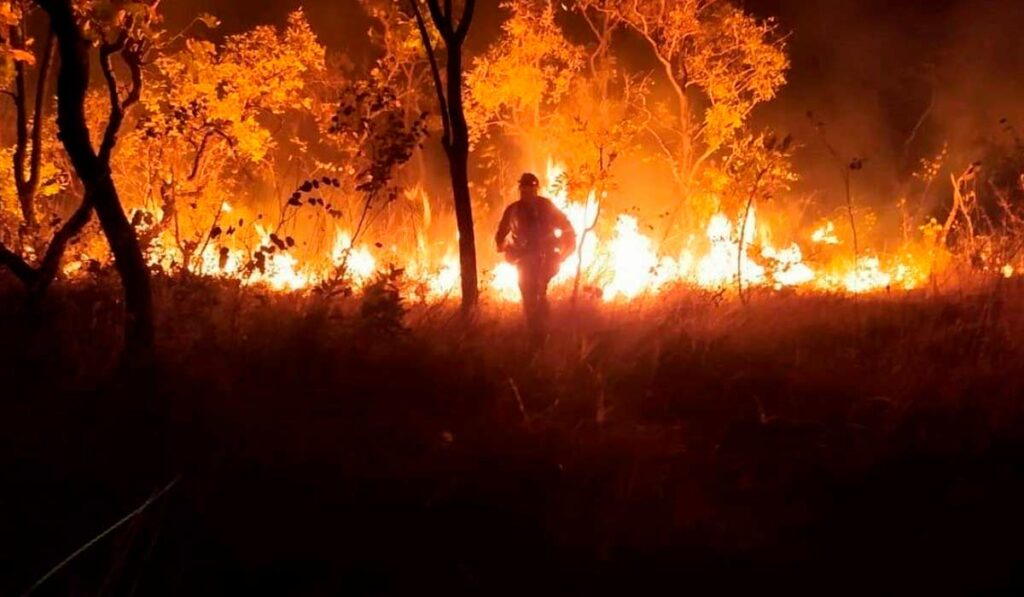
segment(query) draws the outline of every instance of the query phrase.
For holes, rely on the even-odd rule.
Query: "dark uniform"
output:
[[[536,195],[536,188],[540,185],[535,176],[526,173],[520,181],[523,197],[506,208],[495,238],[498,250],[505,253],[507,261],[517,266],[524,313],[531,331],[543,332],[547,314],[547,288],[550,281],[557,273],[563,261],[571,255],[576,247],[576,235],[571,223],[562,211],[558,209],[550,199]]]

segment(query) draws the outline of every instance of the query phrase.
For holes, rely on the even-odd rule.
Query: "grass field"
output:
[[[979,593],[1024,587],[1024,359],[1024,285],[1013,280],[972,292],[898,293],[870,298],[755,295],[748,307],[720,297],[683,291],[627,306],[555,303],[551,338],[542,346],[530,345],[514,307],[488,305],[469,323],[451,306],[411,306],[401,330],[361,313],[358,300],[269,295],[209,281],[158,279],[159,353],[155,370],[127,372],[116,368],[119,311],[117,287],[104,283],[57,288],[42,314],[28,315],[14,288],[0,295],[1,451],[5,483],[0,498],[0,594],[19,594],[58,562],[180,475],[172,490],[51,577],[36,595],[206,595],[719,593],[784,588],[800,593]]]

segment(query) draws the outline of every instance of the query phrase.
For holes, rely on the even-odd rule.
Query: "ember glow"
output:
[[[1003,230],[980,232],[975,166],[960,175],[947,150],[919,159],[916,211],[855,179],[867,160],[843,155],[826,135],[824,123],[813,123],[820,137],[795,141],[844,174],[828,188],[793,189],[804,175],[794,167],[795,143],[752,119],[757,105],[773,101],[790,73],[787,38],[772,19],[762,20],[722,1],[723,12],[703,12],[702,3],[685,3],[665,14],[664,4],[651,3],[650,11],[620,12],[583,1],[561,6],[511,2],[498,41],[465,61],[467,119],[473,132],[469,179],[478,280],[484,298],[497,303],[519,302],[518,272],[491,249],[489,238],[503,207],[516,198],[508,177],[527,170],[540,176],[543,191],[569,218],[579,242],[549,285],[553,296],[625,304],[688,288],[747,299],[746,292],[866,294],[919,289],[957,260],[991,277],[1014,277],[1022,268],[1020,253]],[[282,24],[257,27],[216,44],[185,33],[142,67],[148,84],[114,151],[110,168],[150,269],[173,276],[184,273],[282,293],[329,289],[363,290],[386,274],[400,276],[402,292],[411,300],[432,303],[461,299],[460,248],[450,180],[443,156],[425,147],[429,135],[443,128],[416,25],[408,15],[365,0],[375,58],[371,68],[338,69],[302,10],[293,11]],[[652,88],[673,72],[618,72],[612,49],[618,37],[576,43],[560,29],[559,19],[608,19],[617,36],[658,29],[657,36],[636,38],[650,62],[687,63],[697,75],[691,92],[675,80],[677,96],[666,99]],[[728,30],[729,48],[683,56],[666,22],[683,17],[711,31]],[[103,238],[94,234],[68,251],[59,270],[68,278],[86,278],[113,261]],[[46,155],[41,198],[72,191],[58,171],[57,147]],[[10,224],[2,238],[35,263],[41,250]],[[951,171],[953,200],[930,197],[945,171]],[[731,52],[751,53],[744,61],[715,62]],[[50,214],[56,223],[69,215],[63,206]],[[89,104],[89,117],[95,121],[105,112]],[[896,234],[894,207],[904,222]],[[218,20],[198,19],[213,28]]]
[[[712,214],[700,234],[692,234],[688,246],[674,254],[660,249],[658,240],[639,215],[614,212],[604,207],[595,190],[588,193],[583,201],[573,201],[561,183],[565,168],[552,158],[546,167],[544,194],[569,216],[578,236],[577,249],[564,263],[550,286],[556,296],[571,293],[579,271],[580,285],[606,302],[628,302],[678,288],[733,290],[740,274],[744,288],[761,288],[775,291],[865,293],[917,288],[928,279],[930,263],[913,261],[912,256],[861,254],[855,267],[835,224],[831,220],[803,235],[805,241],[777,247],[763,240],[783,236],[760,221],[757,209],[750,211],[742,244],[739,238],[743,215]],[[199,275],[237,280],[246,285],[282,292],[307,291],[341,271],[355,290],[369,284],[383,267],[402,267],[408,279],[425,290],[420,297],[429,302],[459,297],[459,268],[454,239],[438,241],[449,248],[441,260],[433,264],[422,249],[405,255],[400,251],[353,241],[349,229],[336,228],[328,256],[301,261],[285,246],[266,254],[262,269],[251,267],[251,249],[214,237],[194,258],[191,270]],[[486,295],[499,302],[518,302],[518,273],[513,265],[499,261],[486,269]],[[148,260],[153,267],[171,271],[181,263],[182,255],[167,231],[151,244]],[[261,224],[254,225],[259,245],[274,247],[274,235]],[[70,276],[82,274],[88,255],[67,263],[63,271]],[[228,202],[221,203],[222,218],[238,210]],[[813,261],[804,255],[826,252],[829,257]],[[1000,271],[1003,275],[1013,276],[1012,266]]]
[[[1024,12],[1024,0],[0,0],[0,383],[7,547],[0,594],[224,594],[479,593],[488,585],[519,593],[644,594],[663,584],[694,593],[741,594],[799,587],[916,587],[921,594],[1022,592],[1024,457]]]

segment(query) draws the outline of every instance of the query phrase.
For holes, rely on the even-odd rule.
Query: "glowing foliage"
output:
[[[785,82],[785,73],[789,65],[782,43],[776,40],[774,21],[758,21],[731,5],[721,3],[705,16],[698,12],[698,18],[704,17],[689,51],[682,52],[677,59],[686,71],[687,82],[701,90],[711,104],[704,114],[704,139],[709,148],[717,148],[729,140],[741,127],[753,108],[758,104],[772,99]]]
[[[675,113],[665,105],[651,113],[657,128],[673,130],[680,141],[671,143],[658,135],[680,181],[689,181],[695,168],[736,137],[755,105],[773,98],[785,81],[785,74],[789,65],[784,43],[780,38],[774,20],[758,20],[725,0],[626,0],[619,2],[596,0],[579,0],[579,11],[598,13],[630,30],[645,42],[658,62],[675,93]]]
[[[287,25],[283,31],[264,25],[242,34],[228,37],[220,49],[209,42],[188,38],[183,50],[162,57],[156,62],[161,76],[144,99],[149,116],[146,133],[165,141],[167,136],[183,138],[187,144],[202,147],[201,139],[209,133],[226,139],[236,155],[253,162],[261,160],[274,143],[271,132],[260,119],[267,114],[280,115],[291,109],[309,107],[309,101],[304,94],[310,75],[323,71],[325,50],[312,32],[303,12],[299,10],[289,15]]]
[[[359,0],[363,10],[375,23],[368,31],[369,38],[380,53],[367,78],[376,84],[396,90],[398,100],[412,110],[420,110],[423,89],[429,84],[429,72],[427,62],[423,53],[421,38],[414,19],[403,8],[403,4],[390,0]],[[435,47],[439,41],[435,30],[433,40]]]
[[[22,40],[13,39],[9,34],[0,35],[0,85],[7,86],[13,76],[15,62],[21,62],[31,65],[35,63],[35,56],[31,51],[32,39]],[[20,27],[24,16],[23,3],[16,0],[1,0],[0,5],[0,31],[6,32]]]
[[[924,242],[903,244],[897,254],[862,254],[855,264],[843,248],[851,241],[828,220],[804,229],[783,221],[770,207],[794,182],[789,140],[751,131],[746,123],[753,107],[774,97],[784,82],[788,62],[774,22],[757,20],[724,0],[579,0],[570,6],[541,0],[508,0],[502,4],[508,15],[498,38],[474,62],[466,80],[470,130],[496,165],[511,168],[501,155],[510,140],[533,159],[556,154],[564,163],[549,162],[545,192],[565,211],[577,233],[578,245],[552,282],[554,290],[608,302],[629,301],[679,285],[720,291],[737,287],[865,292],[921,286],[941,257],[941,224],[922,229]],[[361,65],[339,56],[329,60],[301,11],[292,12],[283,28],[265,26],[212,43],[182,32],[168,40],[152,27],[158,20],[152,4],[109,0],[80,1],[76,6],[90,41],[101,46],[120,30],[153,44],[141,108],[124,127],[112,168],[152,267],[226,278],[283,291],[316,289],[326,295],[364,291],[362,317],[372,329],[398,331],[409,286],[421,300],[440,300],[459,293],[460,269],[450,211],[432,205],[429,154],[412,161],[430,127],[441,128],[426,112],[436,108],[431,77],[417,26],[406,5],[388,0],[359,0],[372,22],[367,34],[379,53]],[[638,169],[654,152],[664,153],[683,183],[677,198],[691,206],[685,226],[656,231],[668,211],[652,217],[629,181],[638,171],[612,175],[623,161]],[[8,150],[0,150],[0,221],[8,238],[17,215]],[[630,37],[645,42],[653,55],[654,72],[626,71],[617,60],[620,40]],[[518,300],[516,268],[490,262],[491,295],[501,300]],[[39,192],[43,197],[74,189],[56,157],[44,159]],[[78,244],[65,275],[86,275],[106,253],[88,239]],[[593,35],[584,45],[566,36],[560,21],[570,9],[583,16]],[[108,114],[107,90],[96,86],[87,105],[96,135]],[[0,1],[0,27],[17,22],[20,3]],[[1021,264],[991,257],[999,275],[1014,276]],[[31,60],[0,44],[5,65]],[[671,103],[658,101],[664,82],[678,92]],[[217,18],[199,14],[190,25],[218,26]],[[444,44],[432,28],[434,46],[442,53]],[[416,162],[415,177],[404,168]]]
[[[467,115],[471,131],[478,137],[489,132],[493,124],[505,123],[519,134],[539,134],[548,114],[570,91],[574,78],[583,64],[583,49],[569,42],[555,21],[554,7],[551,3],[520,0],[501,4],[513,13],[502,27],[502,35],[483,57],[476,59],[467,80],[469,94]]]
[[[175,48],[165,47],[153,66],[154,72],[142,98],[143,114],[137,126],[122,140],[115,161],[115,175],[127,193],[130,205],[145,209],[136,216],[136,225],[145,225],[144,238],[152,241],[167,229],[175,230],[173,237],[162,239],[163,261],[176,263],[188,269],[219,261],[215,256],[203,254],[213,249],[211,236],[229,236],[242,227],[246,214],[222,227],[222,195],[240,184],[239,174],[247,169],[273,170],[273,153],[280,140],[274,135],[275,119],[310,111],[309,87],[325,68],[325,50],[312,32],[302,10],[291,13],[284,29],[266,26],[226,38],[221,46],[187,36]],[[201,14],[202,24],[217,25],[216,19]],[[176,246],[178,255],[170,259],[166,253]],[[258,234],[250,240],[261,242]]]

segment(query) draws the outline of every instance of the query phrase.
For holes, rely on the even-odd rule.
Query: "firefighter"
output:
[[[525,173],[519,180],[520,199],[507,207],[504,213],[495,238],[497,250],[505,255],[506,260],[517,267],[523,307],[528,326],[534,334],[543,334],[547,317],[547,286],[562,264],[576,249],[576,237],[574,229],[565,214],[549,199],[539,195],[539,180],[533,173]]]

